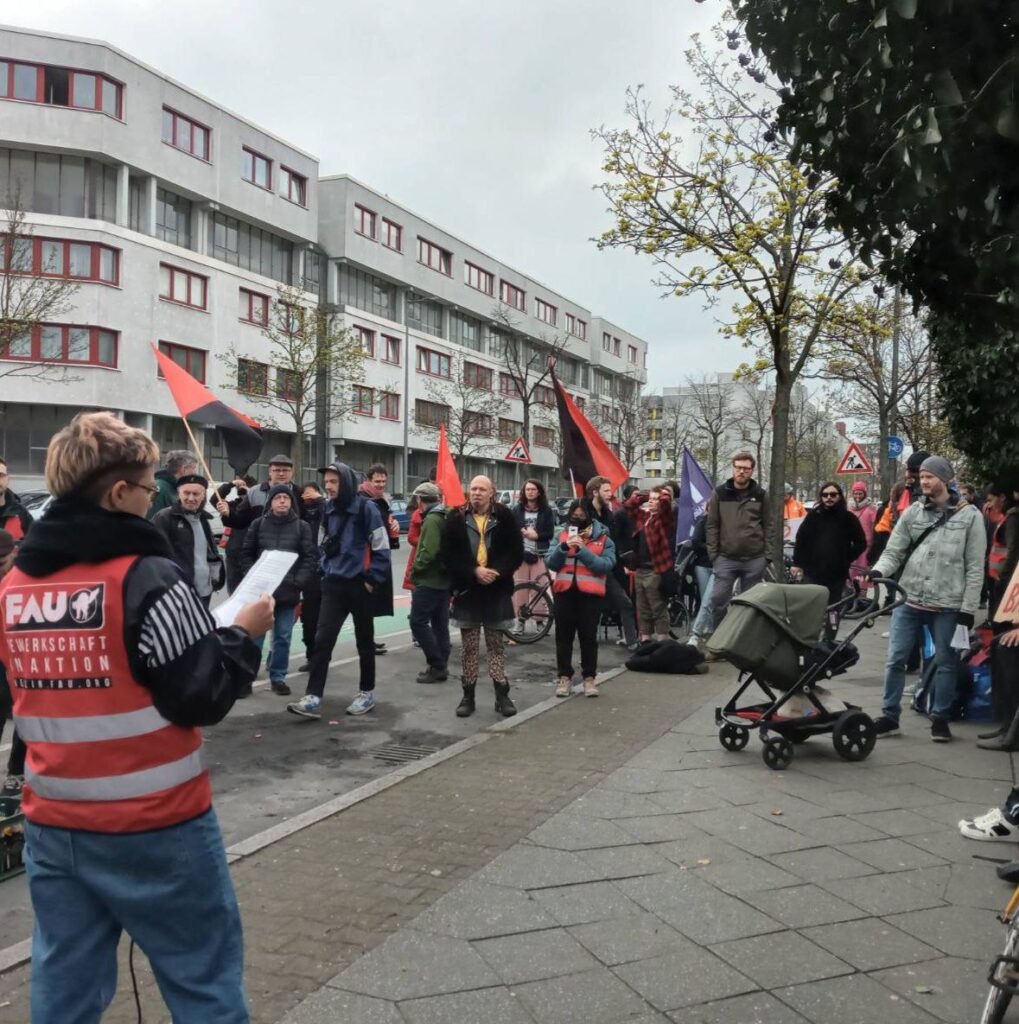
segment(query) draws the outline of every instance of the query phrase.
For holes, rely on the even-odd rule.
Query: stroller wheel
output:
[[[791,742],[784,737],[776,736],[765,740],[762,752],[763,761],[771,770],[783,770],[788,767],[794,757],[794,748]]]
[[[874,722],[865,712],[858,710],[850,710],[843,713],[836,722],[832,733],[834,749],[839,756],[848,761],[862,761],[870,754],[875,745],[877,736]]]
[[[719,740],[721,744],[726,750],[733,751],[739,751],[746,747],[749,740],[749,730],[743,727],[737,726],[731,723],[724,723],[719,731]]]

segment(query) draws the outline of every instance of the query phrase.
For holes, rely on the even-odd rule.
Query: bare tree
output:
[[[763,486],[767,487],[767,461],[765,457],[766,443],[772,431],[773,390],[755,376],[742,381],[742,392],[745,399],[743,415],[739,423],[741,434],[740,442],[754,453],[757,466],[758,482]]]
[[[448,445],[460,472],[464,471],[464,460],[471,456],[493,457],[496,453],[498,418],[509,410],[509,402],[493,388],[493,371],[467,362],[459,352],[450,355],[450,379],[428,377],[423,389],[427,400],[448,409],[446,424]],[[413,433],[435,438],[439,427],[430,421],[419,422],[415,412]]]
[[[739,421],[732,390],[722,386],[715,376],[703,375],[699,377],[688,377],[686,383],[688,398],[685,411],[695,442],[695,447],[700,449],[708,466],[713,480],[717,480],[724,441]]]
[[[812,400],[804,387],[794,391],[790,413],[786,455],[787,479],[797,490],[809,497],[823,481],[833,476],[842,452],[834,428],[835,416],[831,408],[828,396],[822,396],[819,404]]]
[[[683,449],[689,446],[693,451],[694,441],[691,435],[691,423],[685,412],[685,406],[678,397],[671,401],[663,398],[661,423],[661,446],[663,457],[663,463],[667,468],[668,476],[677,477],[681,473]]]

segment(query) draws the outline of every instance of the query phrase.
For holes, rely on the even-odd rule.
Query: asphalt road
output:
[[[273,695],[262,670],[251,698],[238,703],[222,723],[205,731],[205,757],[211,773],[216,805],[227,845],[251,836],[396,769],[404,756],[429,753],[466,737],[498,720],[486,684],[479,685],[478,712],[470,719],[455,718],[454,709],[460,698],[456,631],[449,682],[427,686],[415,684],[415,676],[426,666],[420,651],[412,646],[408,625],[409,595],[400,588],[408,554],[405,539],[393,558],[397,593],[395,617],[376,620],[376,635],[386,641],[389,653],[377,661],[376,709],[361,717],[345,716],[344,709],[357,690],[357,656],[350,622],[341,634],[327,682],[321,721],[303,719],[285,712],[285,703],[296,698]],[[507,672],[513,686],[512,697],[521,710],[550,697],[555,679],[554,634],[535,644],[511,646],[507,654]],[[31,916],[26,879],[23,875],[0,884],[1,949],[31,936]],[[605,671],[623,663],[626,652],[612,641],[601,643],[600,666]],[[295,630],[291,668],[296,671],[304,656],[299,627]],[[287,679],[296,696],[302,693],[306,676],[292,671]]]

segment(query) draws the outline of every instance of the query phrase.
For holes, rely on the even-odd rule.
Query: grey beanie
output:
[[[442,501],[442,494],[439,488],[436,484],[429,482],[423,482],[416,487],[413,492],[414,496],[426,502],[431,503]]]
[[[920,472],[927,472],[936,476],[949,485],[954,479],[955,474],[951,465],[945,458],[934,455],[929,455],[923,462],[920,467]]]

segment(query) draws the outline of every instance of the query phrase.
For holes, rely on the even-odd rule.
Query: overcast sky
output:
[[[20,25],[107,41],[320,158],[321,174],[349,173],[486,251],[648,340],[650,388],[680,384],[687,374],[731,370],[743,359],[737,342],[723,340],[697,298],[661,299],[651,284],[651,263],[626,252],[599,252],[589,239],[609,226],[604,199],[592,187],[599,181],[601,149],[589,131],[601,125],[622,126],[626,86],[642,83],[664,103],[669,85],[685,82],[683,52],[690,32],[707,31],[722,5],[676,0],[516,0],[500,5],[478,0],[255,0],[89,0],[38,0],[6,9],[0,20]]]

